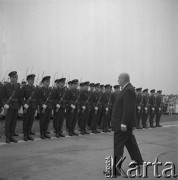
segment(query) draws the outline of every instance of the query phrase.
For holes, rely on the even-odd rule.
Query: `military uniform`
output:
[[[51,119],[51,117],[53,106],[53,89],[51,87],[47,87],[43,86],[39,89],[39,97],[40,113],[40,135],[41,139],[50,138],[47,131],[48,129],[49,123]],[[42,83],[45,81],[48,81],[50,78],[50,76],[47,76],[43,78]]]
[[[143,100],[142,93],[141,92],[142,88],[137,88],[136,91],[136,128],[138,129],[142,129],[141,122],[140,122],[142,115],[142,104]]]
[[[144,128],[148,128],[147,123],[148,116],[149,112],[149,103],[148,105],[149,101],[148,89],[144,89],[143,91],[143,95],[142,110],[142,127]]]
[[[66,98],[68,105],[68,109],[67,114],[68,112],[68,118],[67,116],[68,120],[67,120],[68,122],[68,126],[69,136],[73,136],[74,135],[78,136],[78,133],[75,132],[75,128],[77,123],[79,110],[80,109],[78,100],[80,95],[78,90],[74,88],[72,88],[68,90],[67,93],[66,97],[67,99]],[[73,84],[78,84],[78,79],[77,81],[76,79],[71,82],[73,86]]]
[[[91,112],[90,110],[91,114],[91,127],[92,133],[99,133],[101,132],[97,130],[97,126],[99,119],[100,111],[99,111],[101,107],[101,100],[102,94],[98,91],[93,91],[95,92],[90,92],[92,93],[91,98]],[[95,88],[99,86],[99,83],[97,83],[96,85],[95,83]]]
[[[153,120],[154,122],[155,112],[155,107],[156,99],[154,94],[155,92],[154,88],[153,90],[150,91],[151,93],[149,97],[149,106],[150,110],[149,119],[150,127],[153,128],[155,127],[153,123],[154,123]]]
[[[23,125],[24,140],[26,141],[29,140],[34,140],[31,136],[32,132],[31,131],[32,127],[35,117],[36,110],[38,109],[38,101],[39,103],[38,96],[38,88],[37,88],[32,84],[28,84],[23,86],[22,85],[21,92],[21,103],[24,108]],[[34,79],[35,75],[32,74],[27,76],[27,80],[32,79]]]
[[[66,103],[66,89],[63,87],[56,87],[54,91],[54,117],[53,121],[56,134],[56,137],[65,137],[65,135],[63,133],[63,129],[62,129],[65,117]],[[63,78],[56,80],[55,83],[65,82],[66,79],[64,78]]]
[[[110,121],[111,109],[111,93],[107,91],[104,93],[103,94],[101,99],[102,107],[103,114],[102,121],[102,128],[103,130],[101,131],[106,132],[110,132],[109,128],[108,130],[109,119]],[[105,85],[105,89],[110,88],[110,85]]]
[[[18,110],[20,106],[20,86],[18,83],[14,83],[10,82],[10,83],[5,84],[2,89],[2,101],[4,108],[5,106],[5,111],[7,110],[6,118],[5,123],[5,128],[6,142],[8,143],[12,142],[16,142],[18,141],[13,138],[15,131],[17,121],[18,111]],[[18,77],[16,71],[14,71],[8,74],[10,75],[8,76],[13,77]]]
[[[162,91],[161,90],[157,91],[158,95],[157,93],[156,100],[155,114],[156,116],[156,127],[162,127],[162,125],[160,125],[161,113],[162,115],[163,109],[163,104],[161,94]]]

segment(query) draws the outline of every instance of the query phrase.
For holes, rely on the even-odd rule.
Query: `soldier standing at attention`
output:
[[[31,74],[27,76],[27,80],[28,84],[23,86],[22,85],[21,92],[21,103],[24,108],[23,125],[24,141],[33,140],[35,139],[31,137],[31,135],[35,135],[35,133],[32,133],[31,129],[35,118],[35,113],[38,107],[38,89],[34,86],[35,76],[34,74]]]
[[[142,88],[136,88],[136,129],[142,129],[141,122],[140,122],[142,115],[142,105],[143,99],[142,95],[141,91],[142,93]]]
[[[108,84],[106,85],[105,86],[105,91],[102,96],[101,100],[102,104],[103,117],[102,118],[102,132],[110,132],[110,131],[107,126],[108,124],[110,112],[109,114],[109,104],[111,100],[110,85]]]
[[[79,91],[77,89],[78,85],[78,81],[79,80],[75,79],[71,81],[71,87],[68,92],[67,95],[67,100],[69,105],[68,116],[68,124],[69,136],[74,136],[72,135],[78,136],[79,134],[75,132],[75,128],[77,123],[78,117],[79,102],[78,101],[80,97]]]
[[[92,118],[93,114],[91,110],[92,108],[92,99],[94,91],[95,84],[94,83],[90,83],[89,86],[90,87],[89,91],[90,97],[91,95],[90,102],[90,108],[88,122],[87,127],[88,125],[88,130],[91,130],[91,126]]]
[[[20,86],[17,82],[18,80],[18,76],[16,71],[13,71],[8,74],[10,78],[10,82],[5,84],[3,87],[2,92],[2,102],[4,107],[5,115],[6,113],[5,127],[6,143],[15,142],[15,143],[18,142],[13,136],[14,136],[14,134],[16,126],[18,113],[18,110],[20,106]]]
[[[148,89],[144,89],[143,92],[143,101],[142,105],[143,103],[142,109],[143,107],[142,114],[142,127],[147,129],[148,127],[147,122],[148,116],[149,106],[148,102],[149,104],[149,98]]]
[[[155,128],[154,124],[153,123],[155,115],[155,107],[156,103],[155,105],[156,101],[155,94],[155,89],[154,89],[150,91],[151,95],[150,93],[149,101],[150,113],[149,120],[150,126],[151,128]]]
[[[64,136],[62,128],[63,126],[65,116],[66,102],[66,91],[64,87],[65,85],[66,78],[62,78],[60,79],[55,80],[56,86],[56,87],[54,91],[54,121],[53,121],[55,129],[56,135],[54,135],[58,138],[61,137],[65,137],[65,134]]]
[[[47,133],[48,128],[51,117],[51,115],[53,107],[53,90],[50,86],[49,88],[50,82],[50,76],[44,76],[42,80],[42,86],[39,90],[39,95],[40,113],[40,138],[43,139],[48,138],[52,138]]]
[[[162,125],[160,125],[161,113],[162,115],[163,109],[163,103],[161,95],[162,91],[160,89],[158,92],[157,90],[156,103],[156,107],[155,111],[156,117],[156,127],[162,127]]]

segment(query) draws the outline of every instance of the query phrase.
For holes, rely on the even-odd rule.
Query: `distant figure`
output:
[[[134,87],[132,86],[130,82],[130,78],[129,74],[125,73],[123,73],[119,75],[118,82],[121,88],[121,92],[118,95],[116,101],[113,106],[112,116],[111,121],[112,129],[114,132],[114,160],[113,171],[114,177],[121,176],[120,172],[116,169],[116,165],[118,162],[123,156],[124,151],[124,147],[125,145],[131,157],[131,159],[137,163],[137,165],[141,165],[143,164],[143,160],[133,132],[133,130],[136,126],[136,95]]]

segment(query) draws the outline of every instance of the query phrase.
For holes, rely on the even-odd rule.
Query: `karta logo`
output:
[[[129,167],[126,171],[122,169],[122,164],[126,158],[127,157],[121,157],[120,159],[114,167],[114,164],[113,157],[111,156],[105,158],[106,170],[105,177],[108,178],[112,178],[113,176],[113,172],[116,170],[122,175],[120,176],[132,178],[139,177],[148,178],[148,167],[150,166],[154,167],[152,168],[153,172],[153,176],[157,178],[165,177],[166,178],[177,178],[178,174],[176,174],[176,168],[174,163],[169,161],[168,161],[163,164],[163,163],[158,161],[158,157],[156,157],[154,162],[143,162],[143,165],[138,165],[138,163],[134,162],[130,162]],[[160,174],[158,173],[160,172],[158,167],[160,166],[163,167]]]

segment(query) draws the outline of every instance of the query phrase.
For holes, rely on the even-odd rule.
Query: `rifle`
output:
[[[46,105],[50,98],[52,94],[52,89],[49,94],[47,99],[46,100],[44,104]],[[43,108],[42,111],[42,113],[45,113],[45,108]]]
[[[11,101],[15,94],[16,90],[15,89],[12,93],[11,97],[9,98],[6,104],[9,105],[10,101]],[[4,108],[4,115],[8,114],[7,113],[7,110],[9,109]]]
[[[77,103],[80,98],[82,92],[81,90],[80,94],[79,94],[77,99],[74,104],[76,106]],[[73,114],[74,110],[73,108],[71,112],[72,112]]]
[[[103,95],[102,92],[101,94],[98,101],[96,105],[97,108],[99,104]],[[95,114],[97,114],[97,111],[99,110],[95,110]]]
[[[58,103],[58,104],[64,99],[66,92],[67,91],[65,91],[62,97],[61,97],[59,102]],[[56,111],[57,113],[59,110],[59,108],[57,108]]]
[[[29,103],[34,95],[35,91],[35,89],[34,89],[31,94],[31,95],[28,99],[26,103],[28,106],[29,104]],[[24,114],[27,113],[27,109],[25,107],[24,112]]]
[[[91,92],[87,100],[84,105],[85,107],[89,101],[91,97],[92,93]],[[82,113],[84,113],[84,111],[86,110],[82,109]]]

